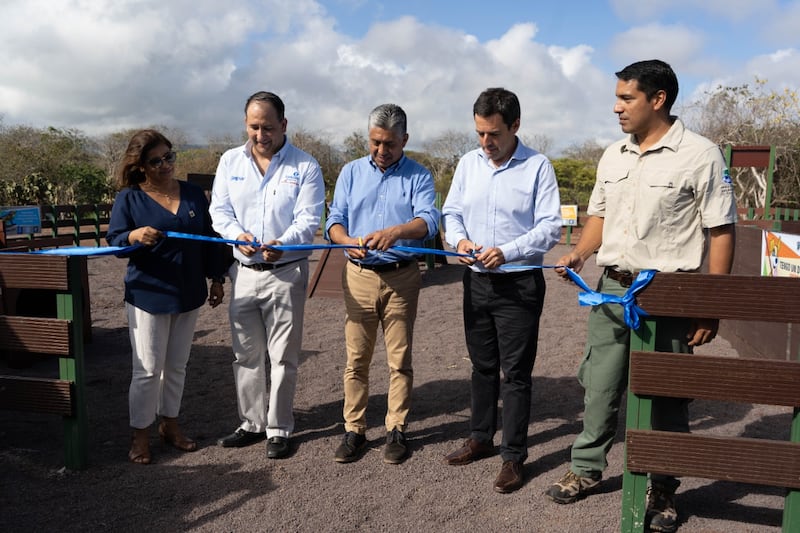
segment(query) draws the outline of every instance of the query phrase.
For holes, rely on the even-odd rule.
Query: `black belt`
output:
[[[635,272],[619,270],[613,267],[605,267],[605,274],[608,278],[619,282],[621,286],[626,288],[631,286],[633,282],[636,278],[638,276],[638,272]]]
[[[350,262],[358,267],[378,273],[384,273],[398,270],[407,267],[414,262],[410,260],[406,260],[389,263],[373,264],[368,264],[360,263],[349,258]]]
[[[279,269],[283,267],[306,259],[307,258],[302,258],[282,263],[260,263],[246,264],[241,262],[237,260],[240,265],[246,268],[261,272],[270,270]]]
[[[522,270],[511,272],[487,272],[475,271],[469,268],[470,274],[480,278],[487,278],[491,280],[498,280],[502,281],[509,280],[516,280],[534,275],[537,272],[541,273],[541,269],[536,269]]]

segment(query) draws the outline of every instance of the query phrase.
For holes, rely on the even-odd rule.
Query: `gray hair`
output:
[[[371,111],[368,120],[368,129],[377,128],[398,132],[401,136],[407,134],[407,118],[405,113],[402,108],[394,104],[387,103],[378,106]]]

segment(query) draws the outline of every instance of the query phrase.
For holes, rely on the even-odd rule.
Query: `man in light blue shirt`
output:
[[[369,114],[368,129],[370,155],[348,163],[338,177],[325,229],[332,243],[359,246],[347,250],[348,262],[343,271],[342,280],[346,310],[345,328],[347,363],[344,375],[344,402],[345,436],[334,457],[337,462],[348,463],[358,459],[366,445],[366,416],[369,370],[377,335],[377,325],[382,325],[390,374],[385,424],[387,432],[384,461],[391,464],[403,463],[408,452],[405,434],[413,384],[412,355],[412,336],[421,282],[417,259],[413,254],[392,249],[394,245],[418,247],[438,232],[439,212],[434,206],[435,196],[433,179],[429,170],[405,156],[403,151],[408,139],[406,114],[398,105],[382,104]]]
[[[524,145],[516,135],[520,126],[520,104],[515,94],[502,88],[491,88],[480,94],[473,107],[474,120],[481,147],[464,155],[457,166],[446,201],[442,210],[446,241],[459,252],[474,255],[459,259],[465,264],[463,313],[467,346],[472,364],[471,386],[472,406],[469,437],[461,448],[444,457],[449,465],[464,465],[494,453],[493,437],[497,427],[497,403],[501,397],[503,402],[501,454],[503,464],[493,489],[501,493],[513,492],[523,485],[523,462],[527,457],[527,435],[530,413],[532,374],[537,349],[539,321],[545,294],[545,284],[541,269],[524,266],[542,266],[544,254],[559,241],[561,230],[560,199],[553,167],[545,156]],[[505,265],[523,266],[510,270],[500,269]]]
[[[284,104],[276,94],[262,91],[250,96],[245,106],[245,126],[249,139],[244,145],[227,151],[221,157],[214,181],[210,209],[214,230],[224,238],[250,243],[234,246],[233,255],[236,260],[229,270],[232,286],[229,313],[235,359],[233,365],[241,424],[234,432],[218,441],[222,447],[243,447],[268,437],[267,456],[274,459],[285,457],[290,453],[289,439],[294,427],[293,406],[302,336],[305,295],[308,277],[308,251],[279,251],[269,245],[294,245],[311,243],[320,221],[325,195],[322,173],[316,159],[287,142]],[[270,361],[269,393],[267,389],[266,361]]]

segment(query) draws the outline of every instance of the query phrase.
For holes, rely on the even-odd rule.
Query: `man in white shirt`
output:
[[[313,157],[290,144],[286,136],[287,121],[284,115],[284,104],[276,94],[261,91],[251,96],[245,106],[245,125],[249,139],[244,145],[225,152],[220,159],[213,187],[210,209],[214,230],[224,238],[251,243],[234,247],[235,261],[229,271],[232,283],[229,313],[235,359],[233,365],[241,423],[234,433],[217,441],[222,447],[243,447],[267,438],[267,457],[272,458],[286,457],[290,452],[289,439],[294,427],[293,407],[299,354],[301,346],[305,295],[308,279],[308,251],[278,251],[272,245],[294,245],[311,243],[319,225],[324,203],[324,185],[320,166]],[[270,390],[267,394],[266,360],[270,363]]]

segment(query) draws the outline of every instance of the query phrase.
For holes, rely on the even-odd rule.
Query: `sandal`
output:
[[[146,465],[151,463],[151,456],[149,446],[149,433],[148,429],[134,429],[131,446],[128,456],[129,461],[133,463]]]
[[[179,450],[187,452],[192,452],[197,450],[198,446],[196,442],[182,434],[177,424],[177,418],[162,417],[158,429],[161,440],[165,443],[170,445]]]

